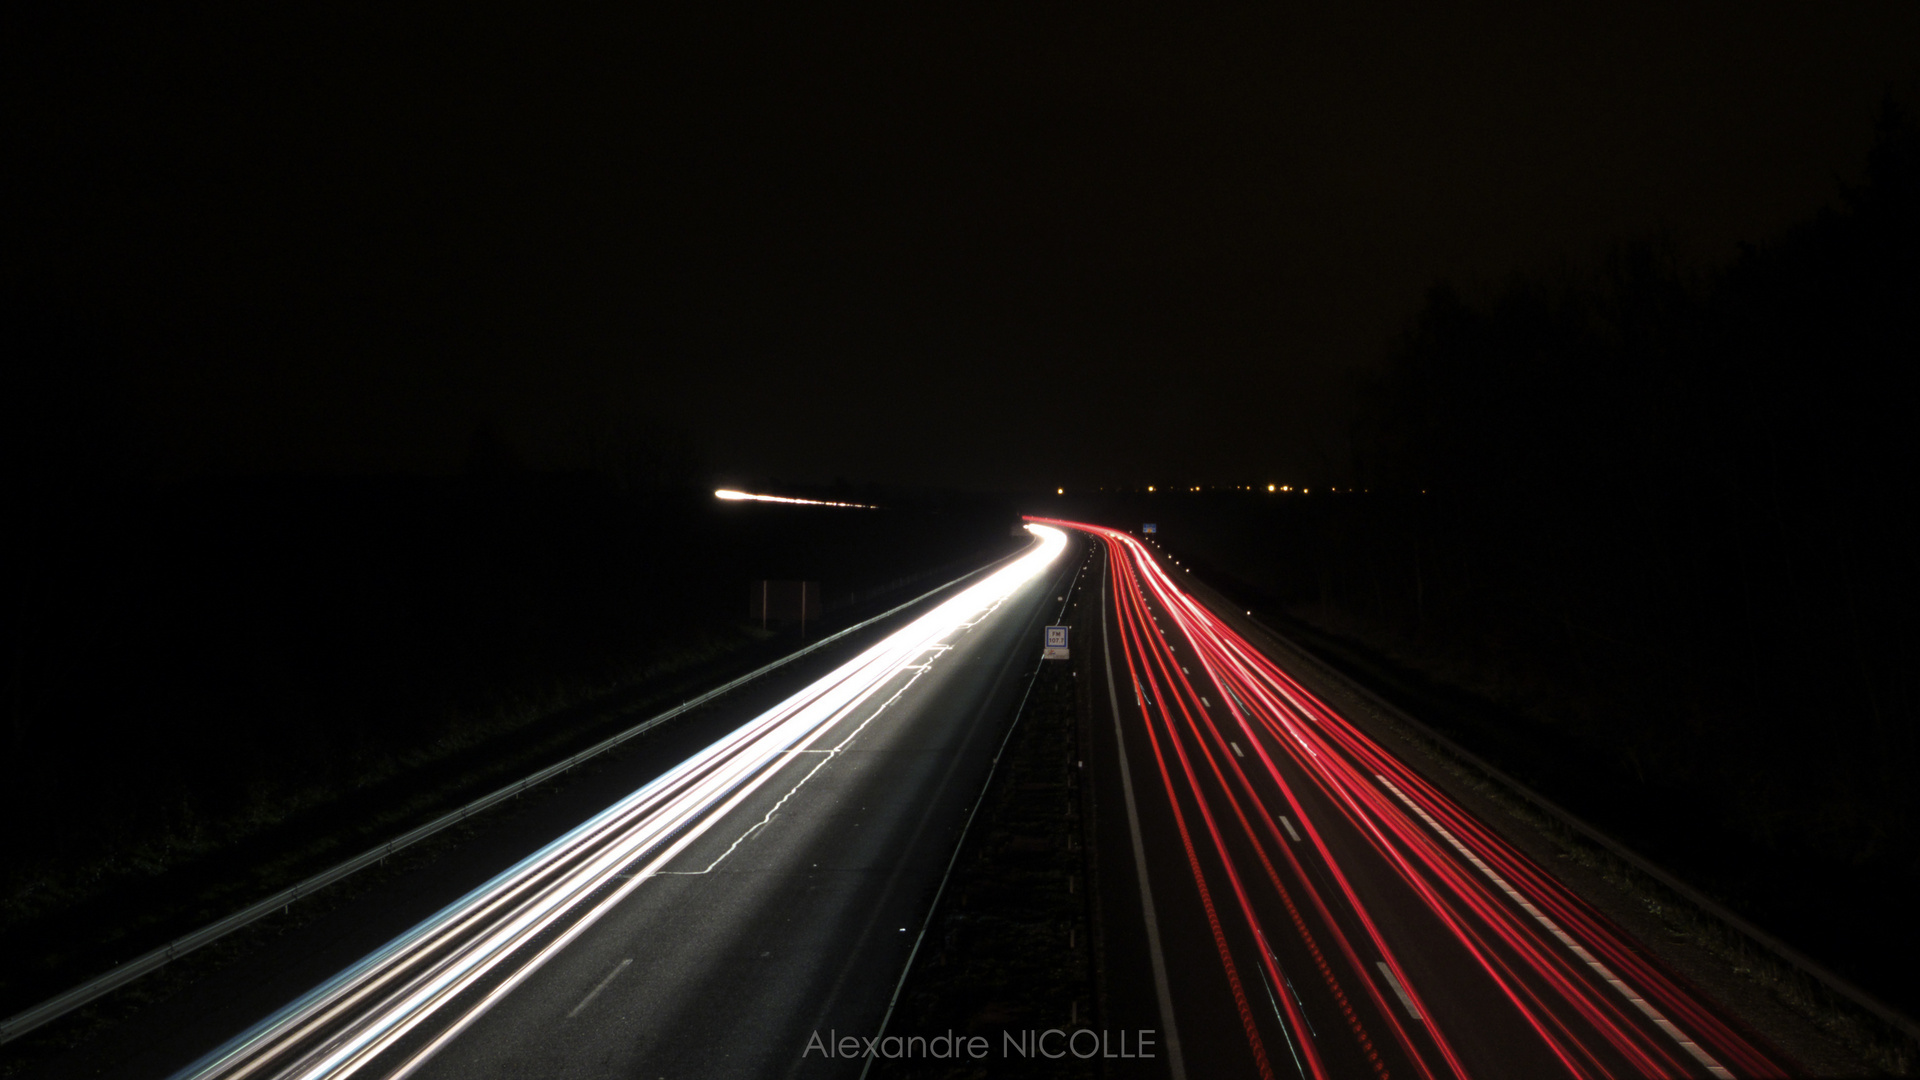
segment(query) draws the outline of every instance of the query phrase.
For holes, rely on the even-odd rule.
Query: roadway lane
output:
[[[857,1074],[860,1062],[803,1056],[812,1032],[873,1033],[959,829],[1037,657],[1040,627],[1058,612],[1078,560],[1060,557],[1065,537],[1044,529],[1030,557],[980,585],[912,624],[594,819],[188,1070],[189,1075],[831,1076]]]
[[[1177,586],[1180,572],[1128,535],[1100,527],[1049,521],[1105,540],[1105,659],[1135,800],[1170,1001],[1187,1075],[1437,1077],[1460,1076],[1705,1077],[1786,1075],[1786,1067],[1718,1009],[1654,962],[1626,934],[1317,699]],[[1102,857],[1115,875],[1135,875],[1133,860]],[[1143,1020],[1148,1007],[1136,993],[1128,1022]],[[1126,893],[1130,882],[1102,882],[1108,894]],[[1123,847],[1103,837],[1103,853]]]
[[[1057,613],[1077,560],[1062,558],[1059,567],[979,623],[948,639],[952,649],[924,658],[924,670],[903,671],[872,713],[851,718],[833,747],[805,754],[608,918],[429,1064],[421,1077],[517,1076],[816,1077],[858,1075],[860,1063],[803,1054],[813,1032],[872,1035],[878,1025],[968,808],[979,793],[986,768],[1037,660],[1041,627]]]

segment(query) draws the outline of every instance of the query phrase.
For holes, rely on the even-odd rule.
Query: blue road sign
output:
[[[1069,659],[1068,639],[1069,626],[1047,626],[1045,630],[1045,646],[1043,652],[1043,659]]]

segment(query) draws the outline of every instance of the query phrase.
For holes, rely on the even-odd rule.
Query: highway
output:
[[[75,1065],[75,1074],[190,1078],[425,1077],[860,1077],[863,1060],[808,1052],[813,1041],[877,1035],[962,825],[1038,658],[1040,628],[1074,606],[1100,613],[1092,640],[1096,735],[1087,769],[1099,811],[1097,833],[1106,1032],[1150,1032],[1153,1058],[1104,1062],[1106,1075],[1168,1077],[1783,1077],[1794,1067],[1650,956],[1627,934],[1315,696],[1179,586],[1184,571],[1124,531],[1032,518],[1033,545],[965,589],[781,685],[662,739],[641,778],[522,848],[497,843],[442,896],[430,887],[383,912],[375,895],[334,917],[332,952],[289,942],[282,978],[225,976],[225,988],[162,1010]],[[1067,556],[1079,531],[1092,559]]]
[[[253,997],[250,1027],[207,1033],[191,1064],[168,1069],[180,1078],[476,1076],[857,1076],[860,1061],[805,1054],[812,1032],[876,1033],[971,804],[1038,660],[1041,627],[1057,616],[1078,568],[1066,532],[1030,525],[1035,539],[1026,550],[657,775],[554,840],[494,871],[485,881],[291,1000]],[[150,1054],[119,1061],[121,1075],[155,1075]]]
[[[1103,811],[1101,845],[1115,1003],[1108,1024],[1162,1029],[1178,1052],[1138,1074],[1182,1077],[1779,1077],[1793,1071],[1783,1058],[1647,955],[1632,938],[1315,696],[1179,586],[1185,571],[1124,531],[1036,517],[1096,537],[1106,553],[1101,583],[1103,682],[1094,693],[1116,736],[1111,752],[1095,763],[1103,803],[1124,802],[1124,813]]]

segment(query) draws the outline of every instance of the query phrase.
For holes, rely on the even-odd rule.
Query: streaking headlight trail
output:
[[[980,620],[1055,560],[1067,544],[1064,531],[1042,525],[1028,525],[1036,540],[1026,553],[481,886],[182,1071],[178,1078],[344,1078],[368,1069],[369,1075],[405,1077],[778,773],[791,756],[822,740],[919,658],[942,647],[953,633]]]
[[[818,500],[748,493],[729,489],[720,489],[713,492],[716,498],[725,501],[749,501],[788,504],[871,509],[877,508],[867,504]]]

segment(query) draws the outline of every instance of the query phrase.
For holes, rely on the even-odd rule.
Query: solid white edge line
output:
[[[1734,1080],[1734,1076],[1703,1048],[1674,1025],[1654,1006],[1635,991],[1527,899],[1401,790],[1383,775],[1375,774],[1376,779],[1537,922],[1546,929],[1627,1001],[1635,1007],[1718,1080]]]
[[[1174,1080],[1187,1080],[1173,1006],[1149,879],[1135,794],[1124,744],[1124,732],[1114,678],[1107,624],[1107,599],[1111,577],[1112,543],[1103,539],[1108,557],[1108,569],[1104,569],[1101,590],[1101,629],[1110,704],[1116,736],[1116,747],[1146,930],[1146,935],[1159,1009],[1165,1029],[1170,1073]]]

